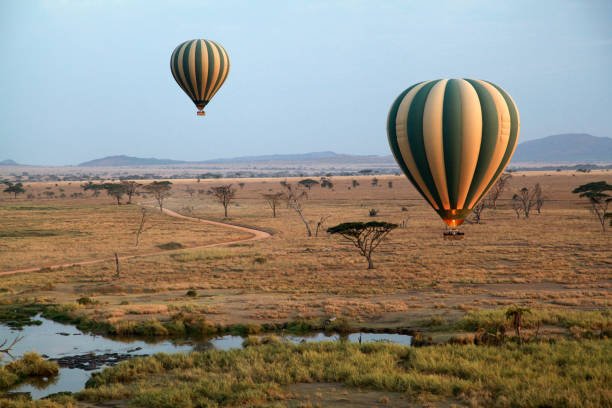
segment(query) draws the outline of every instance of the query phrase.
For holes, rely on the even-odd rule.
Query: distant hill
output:
[[[612,138],[604,137],[598,137],[587,134],[575,134],[560,134],[523,142],[518,145],[512,160],[512,164],[533,162],[542,163],[575,163],[579,162],[584,163],[603,162],[608,163],[612,163]]]
[[[147,158],[141,158],[122,155],[110,156],[85,162],[79,164],[80,167],[107,167],[130,166],[166,165],[177,164],[182,164],[188,162],[167,159]]]
[[[199,163],[243,163],[266,162],[312,162],[321,161],[332,162],[349,161],[356,162],[372,160],[380,161],[384,157],[372,155],[356,155],[340,154],[330,151],[324,151],[320,152],[314,152],[298,154],[280,154],[253,156],[245,156],[239,157],[214,159],[198,162]]]
[[[366,165],[394,165],[393,156],[359,155],[340,154],[330,151],[322,151],[298,154],[277,154],[214,159],[199,161],[185,161],[166,159],[132,157],[124,155],[106,157],[81,163],[79,167],[134,167],[143,166],[233,164],[266,163],[302,163],[339,165],[343,164]],[[560,134],[520,143],[517,148],[512,161],[513,165],[524,163],[550,164],[569,163],[612,163],[612,139],[605,137],[597,137],[587,134]],[[9,165],[18,165],[11,160],[5,160],[0,164]]]
[[[7,159],[5,160],[0,161],[0,165],[3,166],[19,166],[19,164],[13,160]]]
[[[307,162],[312,163],[316,162],[337,163],[376,163],[392,161],[392,156],[358,155],[351,155],[339,154],[329,151],[298,154],[279,154],[255,156],[248,156],[229,158],[221,158],[202,161],[183,161],[166,159],[146,158],[140,158],[123,155],[106,157],[85,162],[78,165],[80,167],[120,167],[174,165],[218,164],[232,164],[282,162]]]

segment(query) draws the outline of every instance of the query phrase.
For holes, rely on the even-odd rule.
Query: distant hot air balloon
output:
[[[451,229],[451,234],[457,234],[456,229],[470,213],[472,209],[487,192],[501,174],[513,155],[519,134],[520,122],[518,110],[510,95],[496,85],[482,80],[464,79],[442,79],[418,83],[403,91],[391,106],[387,124],[388,140],[395,159],[409,180]]]
[[[200,39],[183,42],[174,49],[170,61],[170,66],[173,77],[179,85],[194,103],[198,110],[197,115],[202,116],[206,114],[203,110],[225,81],[229,72],[230,64],[228,56],[224,48],[218,44],[209,40]]]

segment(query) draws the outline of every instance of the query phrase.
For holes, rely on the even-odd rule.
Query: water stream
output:
[[[40,320],[43,324],[35,326],[26,326],[21,330],[12,329],[4,325],[0,325],[0,340],[8,339],[10,341],[18,336],[23,337],[12,349],[11,354],[13,358],[20,358],[25,352],[34,351],[50,359],[56,359],[93,354],[111,356],[105,363],[94,363],[90,357],[85,357],[83,362],[72,368],[62,366],[59,376],[51,380],[25,383],[12,390],[14,392],[29,392],[34,400],[55,393],[68,391],[73,392],[81,390],[93,372],[99,371],[110,364],[115,357],[122,358],[160,353],[184,353],[209,349],[226,350],[241,348],[244,338],[240,336],[230,335],[197,339],[162,339],[140,340],[121,338],[111,338],[85,333],[74,327],[36,316],[35,320]],[[292,343],[334,341],[342,339],[352,342],[364,342],[383,341],[406,345],[410,345],[412,337],[404,334],[374,333],[353,333],[347,336],[319,332],[305,335],[292,335],[286,334],[279,336]],[[11,359],[6,355],[1,362],[6,365]]]

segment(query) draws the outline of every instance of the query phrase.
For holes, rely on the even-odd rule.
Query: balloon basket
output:
[[[464,238],[464,233],[458,230],[448,230],[443,232],[443,238],[446,240],[460,240]]]
[[[205,116],[205,112],[203,111],[198,111],[197,114],[197,116]]]

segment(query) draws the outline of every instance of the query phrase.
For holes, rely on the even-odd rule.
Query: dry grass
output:
[[[115,277],[112,262],[41,273],[3,277],[4,301],[27,297],[69,303],[86,294],[100,303],[79,309],[79,313],[100,319],[130,319],[167,318],[176,311],[175,305],[189,301],[189,307],[205,316],[209,322],[222,324],[278,322],[297,318],[334,315],[371,326],[385,327],[411,324],[442,313],[447,319],[457,318],[472,310],[487,309],[517,303],[538,307],[556,306],[571,309],[609,309],[612,272],[611,233],[603,234],[585,204],[571,193],[572,188],[587,182],[612,178],[606,171],[587,174],[535,173],[515,174],[497,210],[485,210],[482,225],[465,225],[466,239],[449,243],[442,239],[443,224],[403,177],[379,177],[379,187],[370,186],[371,177],[358,177],[360,186],[351,188],[352,177],[333,177],[334,190],[313,187],[305,204],[305,215],[313,221],[327,215],[326,227],[345,221],[367,221],[370,207],[380,210],[376,219],[398,223],[406,219],[408,227],[395,230],[374,258],[376,270],[366,270],[366,265],[351,246],[325,234],[307,239],[303,225],[297,216],[282,205],[275,219],[260,194],[281,190],[280,179],[246,180],[229,211],[231,222],[262,227],[276,231],[274,237],[257,242],[164,254],[154,245],[174,241],[190,246],[230,240],[238,235],[234,231],[156,215],[156,227],[144,234],[141,251],[160,252],[157,256],[125,260],[121,277]],[[0,213],[5,222],[0,231],[55,230],[60,235],[1,239],[0,244],[0,269],[110,256],[115,251],[134,253],[133,238],[140,211],[134,206],[115,206],[107,196],[94,199],[6,200],[0,205]],[[221,219],[224,209],[206,194],[195,194],[193,198],[183,191],[187,186],[203,191],[220,181],[173,181],[175,192],[167,206],[188,215]],[[540,182],[547,200],[541,215],[533,214],[529,220],[517,220],[507,201],[515,190]],[[186,298],[185,292],[196,289],[198,297]],[[42,183],[31,188],[46,189]],[[118,307],[127,300],[129,307]],[[49,208],[27,210],[39,206]]]
[[[77,200],[58,200],[51,202],[5,202],[0,205],[0,217],[3,221],[0,226],[0,271],[32,267],[43,267],[56,264],[84,261],[92,259],[113,257],[115,251],[120,255],[129,255],[162,252],[164,245],[170,242],[177,242],[186,247],[193,247],[248,236],[221,228],[169,217],[154,209],[148,209],[145,224],[146,231],[141,234],[139,245],[135,244],[136,234],[142,217],[138,206],[130,205],[118,206],[104,203],[102,199],[96,203],[81,203]]]

